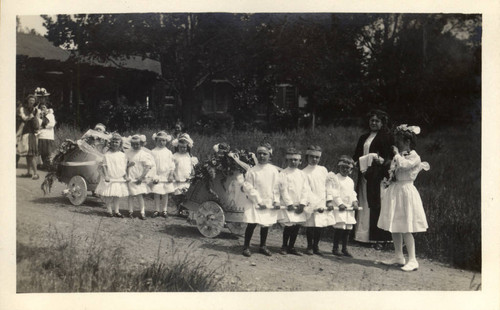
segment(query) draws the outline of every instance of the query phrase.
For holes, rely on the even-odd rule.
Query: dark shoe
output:
[[[323,253],[318,249],[313,249],[313,253],[319,256],[323,256]]]
[[[264,247],[260,247],[259,251],[260,253],[265,255],[268,256],[272,256],[272,253],[266,248],[268,247],[262,246]]]
[[[286,248],[282,247],[279,252],[281,255],[286,255],[287,253],[287,252]]]
[[[157,211],[153,212],[153,213],[151,217],[154,218],[158,217],[160,213]]]
[[[114,216],[113,213],[106,213],[107,215],[107,217],[113,217]]]
[[[32,176],[32,180],[38,180],[39,179],[39,175],[37,174],[36,174]]]
[[[161,214],[162,217],[167,218],[168,216],[167,212],[165,211],[164,210]]]
[[[290,248],[289,250],[288,248],[288,254],[290,254],[298,256],[302,256],[303,255],[294,248]]]
[[[353,257],[351,253],[346,249],[342,249],[342,252],[344,256],[352,258]]]
[[[307,250],[306,248],[305,254],[308,255],[313,255],[314,253],[313,254],[313,249],[312,248],[308,248]]]
[[[245,248],[242,253],[244,255],[242,256],[249,257],[251,256],[251,252],[250,252],[249,248]]]
[[[383,249],[383,245],[381,243],[377,243],[373,245],[373,248],[378,251],[381,251]]]
[[[142,220],[146,220],[146,218],[145,214],[141,214],[139,218]]]
[[[342,256],[342,253],[337,249],[339,248],[335,248],[332,250],[332,254],[336,256]]]
[[[116,212],[114,216],[120,218],[124,218],[124,216],[120,213],[118,212],[117,214]]]
[[[31,178],[33,175],[30,173],[24,173],[26,174],[21,174],[20,177],[25,178]]]

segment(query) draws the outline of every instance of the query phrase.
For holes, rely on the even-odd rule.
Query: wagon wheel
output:
[[[228,229],[230,230],[232,234],[239,235],[244,235],[244,233],[246,229],[247,224],[246,223],[238,222],[228,222],[227,225]]]
[[[225,221],[225,217],[222,208],[216,203],[212,201],[206,201],[201,204],[198,210],[195,214],[195,218],[198,229],[203,236],[211,238],[216,237],[222,230],[224,226]]]
[[[71,178],[68,184],[68,189],[67,196],[71,203],[76,206],[80,205],[86,200],[87,194],[87,185],[85,179],[78,175],[76,175]]]

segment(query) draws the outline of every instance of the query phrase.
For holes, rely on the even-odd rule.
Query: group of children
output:
[[[197,158],[191,156],[190,151],[193,145],[193,141],[188,134],[182,134],[175,139],[163,130],[152,135],[156,145],[153,150],[145,149],[146,139],[144,135],[134,135],[129,138],[124,138],[117,133],[112,133],[99,170],[102,176],[95,192],[102,197],[106,204],[108,215],[121,218],[125,217],[120,213],[119,201],[121,197],[128,197],[129,217],[133,219],[134,207],[134,200],[137,200],[140,208],[140,219],[146,220],[145,211],[144,194],[154,193],[155,210],[152,217],[158,216],[167,217],[168,195],[172,193],[176,195],[184,193],[189,186],[189,180],[194,172],[193,168],[197,162]],[[122,152],[124,142],[130,144],[130,148]],[[172,143],[174,154],[167,147],[167,143]]]
[[[272,146],[268,143],[262,143],[256,148],[255,165],[247,169],[241,189],[251,202],[252,207],[245,208],[242,221],[247,223],[244,239],[243,256],[251,257],[250,242],[256,227],[260,225],[260,241],[259,252],[267,256],[272,255],[266,246],[269,227],[277,223],[284,225],[281,254],[303,255],[294,247],[300,228],[305,226],[307,243],[306,255],[323,255],[319,248],[322,231],[330,225],[334,230],[334,238],[332,251],[334,255],[352,257],[347,247],[349,233],[356,223],[355,212],[359,207],[353,181],[349,176],[356,164],[351,157],[344,155],[337,160],[338,173],[328,172],[324,166],[319,165],[322,154],[321,146],[308,146],[304,156],[307,166],[301,170],[302,154],[296,148],[289,148],[286,153],[287,167],[281,171],[270,162],[273,152]],[[135,135],[130,138],[130,150],[121,152],[124,139],[117,133],[113,133],[102,163],[102,177],[95,192],[105,200],[109,216],[124,217],[119,211],[119,197],[129,197],[129,217],[133,216],[133,197],[138,199],[140,207],[140,218],[145,220],[144,194],[153,193],[156,211],[152,215],[167,217],[168,194],[181,194],[188,189],[197,159],[189,153],[194,144],[188,134],[182,134],[174,141],[164,130],[152,135],[157,147],[150,151],[143,147],[146,141],[145,136]],[[412,233],[427,230],[427,223],[419,194],[412,183],[420,170],[429,168],[427,163],[422,163],[414,150],[416,127],[398,126],[395,132],[394,158],[386,185],[382,192],[382,207],[378,226],[392,233],[396,252],[395,258],[381,263],[404,265],[402,269],[406,271],[416,270],[418,266],[415,256],[415,248]],[[406,264],[402,249],[404,238],[410,259]],[[171,142],[175,149],[173,155],[166,145]]]
[[[286,153],[287,167],[280,172],[269,162],[272,155],[272,147],[268,143],[264,143],[258,147],[256,152],[258,163],[247,171],[243,188],[248,197],[252,200],[255,208],[247,208],[244,213],[244,221],[248,223],[245,236],[243,256],[251,256],[250,243],[255,227],[260,224],[260,243],[259,252],[270,257],[271,253],[266,246],[266,241],[269,227],[277,222],[283,225],[283,242],[279,253],[284,254],[303,255],[295,249],[295,243],[301,226],[306,227],[307,245],[306,255],[323,255],[319,248],[319,243],[323,229],[329,226],[333,226],[335,230],[334,246],[332,252],[335,255],[352,257],[347,248],[347,240],[349,232],[356,223],[354,213],[358,206],[353,180],[349,176],[354,166],[354,161],[348,156],[341,156],[337,163],[339,173],[328,172],[326,168],[319,165],[322,151],[320,146],[309,146],[304,157],[308,165],[303,170],[298,169],[303,159],[301,153],[294,148],[289,148]],[[339,244],[342,240],[342,252],[339,251]]]

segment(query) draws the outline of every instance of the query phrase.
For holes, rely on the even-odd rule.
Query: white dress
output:
[[[306,174],[312,193],[309,200],[310,204],[306,209],[306,211],[309,215],[304,226],[309,227],[325,227],[336,224],[332,211],[326,211],[326,202],[333,199],[332,192],[332,185],[328,178],[328,172],[325,167],[317,165],[313,166],[309,165],[302,170]],[[321,213],[313,210],[318,208],[321,207],[325,209],[325,211]]]
[[[171,151],[166,147],[160,148],[156,147],[151,151],[154,159],[155,165],[155,170],[153,173],[153,179],[158,179],[160,183],[156,184],[151,183],[151,192],[157,194],[163,195],[168,194],[174,192],[174,186],[173,182],[169,182],[169,177],[175,168],[175,164],[173,160],[173,155]]]
[[[135,195],[145,194],[149,193],[149,189],[147,184],[147,180],[145,178],[140,184],[136,184],[136,180],[142,175],[147,166],[154,168],[154,161],[152,156],[147,152],[141,148],[140,150],[136,151],[131,149],[126,152],[126,155],[129,162],[132,162],[136,164],[129,168],[129,178],[132,180],[128,183],[129,187],[129,191],[131,196],[137,196]]]
[[[175,165],[174,174],[174,181],[175,179],[174,190],[176,191],[173,193],[177,195],[180,194],[191,186],[189,181],[192,175],[194,167],[197,163],[197,158],[192,156],[188,153],[173,153],[173,160]]]
[[[111,181],[109,182],[105,182],[104,178],[101,177],[95,191],[99,195],[105,197],[125,197],[129,195],[127,183],[123,182],[112,182],[115,180],[125,180],[126,171],[127,163],[127,157],[123,152],[119,151],[113,152],[109,151],[104,154],[103,160],[103,164],[107,168],[108,175]]]
[[[392,233],[422,232],[427,230],[428,225],[420,196],[413,183],[421,169],[429,170],[429,164],[425,162],[422,163],[420,157],[415,151],[411,151],[408,155],[404,156],[400,155],[395,155],[391,167],[395,167],[395,173],[396,181],[390,184],[388,188],[382,190],[381,197],[381,211],[377,226]]]
[[[307,206],[311,191],[307,178],[304,172],[296,168],[287,168],[280,172],[280,184],[281,204],[284,208],[278,211],[278,221],[286,226],[305,223],[306,219],[306,213],[304,212],[299,214],[295,213],[295,210],[289,211],[285,208],[289,205],[297,205],[301,204]]]
[[[359,206],[363,209],[358,211],[357,225],[355,233],[355,240],[361,242],[370,242],[369,234],[370,230],[370,209],[368,205],[367,196],[367,182],[365,178],[361,177],[359,189]],[[377,134],[372,132],[367,138],[363,146],[363,155],[368,155],[371,144]]]
[[[339,173],[335,175],[334,189],[334,205],[338,207],[339,205],[343,204],[347,207],[352,207],[353,202],[357,201],[357,195],[354,188],[354,183],[352,179],[348,176],[343,176]],[[333,228],[344,229],[352,229],[354,224],[356,224],[355,215],[355,210],[333,210],[336,222]]]
[[[253,203],[245,208],[243,218],[243,222],[250,223],[255,223],[264,226],[271,226],[277,222],[278,214],[280,210],[273,209],[273,203],[280,203],[279,182],[279,172],[276,167],[270,164],[257,164],[257,165],[248,170],[245,177],[245,182],[242,188],[249,198]],[[259,204],[266,205],[267,209],[259,209]]]

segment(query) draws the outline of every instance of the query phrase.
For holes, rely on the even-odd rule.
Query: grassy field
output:
[[[158,247],[158,254],[156,259],[151,263],[132,270],[126,266],[130,264],[123,255],[123,249],[119,246],[112,247],[107,244],[102,232],[98,227],[92,235],[90,242],[83,240],[73,233],[66,235],[58,232],[56,228],[50,227],[46,232],[37,232],[52,242],[49,246],[35,243],[27,244],[17,242],[17,255],[16,259],[18,267],[17,293],[66,292],[200,292],[215,291],[222,277],[223,271],[222,266],[214,267],[208,259],[198,257],[188,254],[182,255],[175,250],[167,256],[160,254],[161,243]]]
[[[449,263],[457,267],[480,271],[481,267],[481,139],[480,124],[468,127],[450,128],[429,132],[424,127],[417,143],[417,150],[423,161],[428,161],[432,169],[427,172],[421,172],[415,183],[421,195],[429,224],[429,231],[416,234],[417,254]],[[227,142],[233,147],[254,150],[260,141],[265,140],[274,146],[273,163],[281,167],[285,166],[284,153],[287,147],[293,146],[303,151],[310,144],[321,145],[324,150],[321,162],[329,171],[334,170],[337,158],[342,154],[352,155],[358,138],[363,132],[361,128],[329,127],[327,128],[318,128],[315,132],[300,130],[268,134],[261,132],[237,132],[208,136],[193,134],[194,146],[192,154],[202,160],[210,153],[213,145],[219,142]],[[64,126],[56,130],[56,144],[65,139],[76,139],[83,135],[80,131]],[[148,148],[155,147],[151,137],[155,130],[146,128],[136,132],[148,136]],[[123,135],[134,134],[125,131]]]

